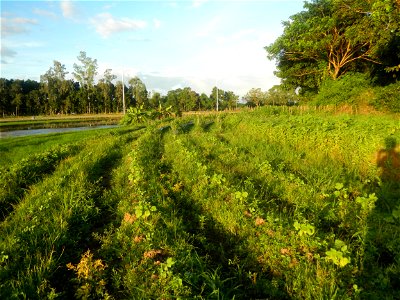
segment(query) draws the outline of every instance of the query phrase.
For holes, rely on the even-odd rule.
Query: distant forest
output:
[[[54,60],[53,66],[40,78],[40,82],[29,80],[10,79],[0,78],[0,112],[2,116],[11,115],[32,115],[99,113],[115,113],[123,111],[123,88],[124,88],[126,108],[133,106],[142,106],[147,109],[171,106],[174,111],[208,110],[216,108],[217,90],[215,86],[210,95],[200,94],[194,91],[189,87],[169,91],[166,95],[162,95],[158,92],[149,92],[140,78],[135,77],[128,80],[128,84],[123,86],[122,81],[115,81],[117,77],[113,74],[111,69],[107,69],[100,80],[95,84],[94,79],[97,74],[97,60],[87,56],[85,52],[81,51],[78,57],[80,64],[74,64],[74,70],[73,75],[75,79],[66,79],[67,72],[64,64]],[[239,97],[232,92],[218,89],[219,109],[232,109],[237,106]]]

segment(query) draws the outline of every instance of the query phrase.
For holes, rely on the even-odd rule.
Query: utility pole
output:
[[[219,107],[218,94],[218,87],[216,87],[216,111],[219,111]]]
[[[123,113],[125,116],[125,96],[124,87],[125,89],[124,80],[124,72],[122,72],[122,92],[123,98],[122,96],[123,100],[122,98],[123,102]]]

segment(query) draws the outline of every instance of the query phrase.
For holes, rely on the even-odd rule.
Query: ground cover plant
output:
[[[395,299],[400,297],[400,148],[400,122],[397,116],[340,115],[305,110],[300,108],[264,107],[252,111],[233,114],[196,115],[173,119],[169,118],[91,134],[58,148],[50,141],[40,155],[21,138],[0,142],[27,152],[25,161],[11,160],[1,171],[1,195],[10,195],[14,189],[17,197],[0,223],[0,298],[157,299]],[[22,183],[13,175],[32,168],[36,175]],[[53,168],[41,167],[42,160],[48,161]]]

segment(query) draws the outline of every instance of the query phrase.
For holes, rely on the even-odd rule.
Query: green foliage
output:
[[[266,47],[270,59],[277,60],[277,76],[281,78],[285,85],[295,87],[300,86],[307,90],[318,90],[322,80],[329,77],[335,80],[349,72],[361,71],[372,74],[379,64],[390,64],[385,67],[392,67],[398,64],[400,59],[395,50],[399,44],[398,38],[400,30],[400,8],[396,0],[376,0],[372,1],[354,0],[343,0],[335,1],[321,0],[317,1],[305,2],[304,10],[290,17],[289,21],[284,22],[284,33],[272,44]]]
[[[370,88],[370,82],[366,75],[358,73],[354,74],[347,74],[336,80],[331,79],[327,79],[323,82],[317,95],[314,100],[316,105],[329,105],[327,104],[342,105],[346,104],[351,105],[357,105],[361,103],[368,103],[370,95],[367,90]]]
[[[342,268],[344,267],[351,262],[351,258],[344,256],[349,254],[349,252],[347,246],[343,241],[339,240],[335,240],[334,244],[334,248],[332,248],[328,251],[326,251],[326,260],[332,262],[339,267]]]
[[[130,87],[133,97],[134,97],[135,105],[140,108],[148,108],[148,93],[145,85],[137,76],[129,80],[129,84],[132,86]]]
[[[373,86],[367,74],[357,73],[349,73],[336,80],[329,79],[325,79],[321,85],[318,94],[313,99],[311,103],[318,105],[334,105],[338,106],[349,105],[354,107],[365,106],[371,106],[377,110],[391,112],[400,112],[400,83],[395,83],[385,86]]]
[[[73,74],[76,81],[72,80],[66,80],[65,76],[67,72],[64,65],[54,60],[54,66],[41,76],[41,82],[26,80],[0,78],[0,113],[3,117],[8,116],[51,114],[115,113],[123,111],[123,97],[125,93],[125,107],[143,108],[157,114],[161,107],[171,107],[169,113],[173,112],[177,116],[181,116],[182,111],[207,110],[215,110],[216,98],[216,90],[212,92],[210,97],[204,93],[200,95],[189,87],[168,91],[168,95],[164,96],[157,92],[152,92],[150,97],[144,82],[137,76],[129,79],[128,87],[121,81],[114,82],[117,78],[110,69],[106,69],[102,77],[95,83],[94,79],[97,73],[97,60],[87,56],[85,52],[81,51],[78,57],[79,64],[74,64],[74,70]],[[231,91],[219,90],[219,110],[236,109],[239,97]]]
[[[265,96],[265,104],[272,105],[291,105],[295,104],[299,102],[299,96],[295,93],[294,89],[290,90],[285,89],[283,86],[277,85],[269,89]]]
[[[148,114],[145,110],[143,105],[142,105],[138,107],[131,107],[127,109],[126,113],[122,119],[120,123],[120,124],[125,125],[129,125],[140,124],[146,122],[148,118]]]
[[[374,98],[370,99],[370,103],[378,110],[389,111],[393,112],[398,113],[400,112],[400,81],[383,87],[376,87],[374,90]]]
[[[142,124],[147,122],[151,120],[158,120],[170,117],[172,116],[172,111],[171,113],[172,107],[163,108],[160,104],[158,109],[146,110],[142,104],[141,106],[137,107],[131,107],[127,109],[126,113],[120,122],[120,124],[125,125],[129,125]]]
[[[305,235],[312,236],[315,232],[315,227],[309,224],[301,224],[296,221],[294,224],[294,228],[298,231],[298,235],[301,236]]]

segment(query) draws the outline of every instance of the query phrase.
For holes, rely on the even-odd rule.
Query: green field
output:
[[[91,124],[101,125],[106,124],[117,124],[120,120],[123,114],[102,114],[92,115],[87,114],[83,115],[66,115],[46,116],[24,117],[18,117],[0,118],[0,131],[16,130],[20,129],[33,128],[43,128],[66,127],[74,127],[83,126]]]
[[[253,299],[400,299],[400,168],[400,121],[398,116],[340,115],[302,110],[264,107],[253,111],[230,114],[195,115],[143,125],[56,135],[0,139],[0,202],[0,299],[6,299]]]

